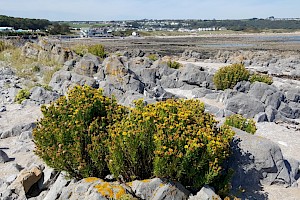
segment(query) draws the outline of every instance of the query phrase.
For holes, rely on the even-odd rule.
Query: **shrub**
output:
[[[109,160],[109,168],[112,173],[118,178],[121,174],[125,180],[130,181],[137,179],[146,179],[152,176],[153,166],[154,150],[155,150],[154,146],[153,135],[156,130],[155,124],[154,117],[150,115],[151,106],[144,107],[142,100],[136,102],[136,108],[130,110],[130,114],[118,123],[114,124],[110,129],[111,140]]]
[[[179,63],[178,62],[169,60],[167,63],[167,66],[174,69],[178,69],[183,66]]]
[[[156,148],[154,162],[154,175],[160,177],[169,178],[180,182],[184,185],[199,189],[205,184],[210,184],[219,176],[222,169],[222,162],[228,157],[230,149],[229,144],[234,134],[229,127],[225,126],[217,128],[217,124],[212,115],[204,112],[204,104],[196,100],[179,101],[167,100],[168,101],[158,103],[153,109],[156,116],[156,122],[157,130],[154,136],[155,144]]]
[[[24,100],[29,99],[30,95],[30,94],[29,90],[25,89],[20,89],[22,90],[19,90],[15,98],[15,102],[19,103],[19,104],[23,102]]]
[[[229,144],[234,133],[226,126],[219,128],[216,127],[217,123],[210,114],[204,112],[204,105],[196,100],[178,100],[168,100],[165,102],[160,102],[156,104],[144,106],[141,101],[137,101],[136,108],[132,110],[128,116],[119,123],[112,126],[111,130],[112,140],[109,157],[110,160],[109,167],[117,178],[120,174],[127,180],[132,180],[136,178],[149,178],[154,175],[158,177],[179,181],[184,185],[199,189],[205,184],[211,183],[219,176],[222,169],[221,165],[229,154]]]
[[[77,55],[82,56],[84,56],[87,52],[88,54],[88,49],[86,45],[76,45],[72,47],[72,49]]]
[[[88,47],[88,52],[101,58],[105,58],[106,57],[106,53],[103,45],[99,44],[94,44],[96,45],[92,45]]]
[[[235,114],[228,117],[226,117],[225,122],[226,125],[232,126],[247,132],[253,134],[257,131],[255,130],[257,130],[255,121],[253,119],[249,119],[245,118],[242,116],[238,114]]]
[[[107,54],[105,51],[104,46],[100,44],[96,44],[94,45],[89,46],[85,45],[75,45],[72,49],[77,55],[84,56],[86,53],[90,53],[101,58],[105,58]]]
[[[155,61],[158,60],[158,56],[155,54],[152,54],[148,55],[148,57],[151,61]]]
[[[267,75],[255,74],[250,77],[250,82],[253,83],[256,81],[261,82],[263,82],[269,85],[271,85],[273,82],[272,77],[271,77]]]
[[[34,142],[36,145],[36,154],[42,158],[49,166],[60,171],[67,171],[70,176],[77,178],[89,177],[91,176],[102,177],[107,174],[108,170],[106,162],[104,161],[108,151],[106,143],[108,138],[107,125],[115,121],[119,121],[120,116],[123,114],[124,110],[122,106],[117,105],[115,100],[103,96],[101,90],[93,89],[87,86],[82,87],[76,86],[69,93],[67,97],[63,96],[48,107],[42,105],[42,112],[44,116],[38,123],[37,127],[33,130]]]
[[[217,89],[225,90],[226,89],[230,88],[232,89],[238,82],[249,79],[249,71],[245,68],[243,64],[233,64],[228,66],[220,68],[215,74],[213,78],[213,81]]]

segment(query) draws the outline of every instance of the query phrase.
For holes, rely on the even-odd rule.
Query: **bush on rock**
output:
[[[143,106],[142,101],[138,101],[135,108],[130,113],[122,122],[114,125],[111,130],[112,142],[110,149],[110,168],[116,177],[121,175],[127,180],[141,179],[154,176],[178,181],[185,185],[195,188],[200,188],[205,184],[211,183],[220,175],[222,163],[229,156],[229,143],[233,137],[233,133],[227,125],[220,128],[216,127],[217,123],[214,119],[212,115],[204,112],[204,104],[197,100],[173,100],[169,100],[155,104]]]
[[[225,124],[239,129],[245,131],[249,133],[254,134],[256,131],[257,130],[255,121],[253,119],[249,119],[245,118],[241,115],[237,114],[235,114],[225,118]]]
[[[232,89],[238,82],[249,79],[249,71],[245,68],[243,64],[233,64],[228,66],[220,68],[215,74],[213,78],[213,81],[217,89],[224,90],[230,88]]]
[[[63,96],[48,107],[42,106],[42,112],[44,116],[38,123],[37,128],[33,131],[34,140],[36,147],[36,154],[42,158],[49,166],[60,171],[65,170],[73,177],[80,178],[92,176],[96,176],[101,177],[107,174],[108,170],[107,165],[104,161],[108,151],[106,143],[108,138],[107,125],[119,120],[124,112],[124,107],[117,105],[115,100],[103,96],[101,90],[97,90],[87,86],[82,87],[78,86],[71,90],[67,97]]]
[[[252,83],[257,82],[255,81],[260,82],[262,82],[267,84],[270,85],[273,83],[272,77],[268,76],[269,75],[254,74],[250,77],[249,81]]]
[[[114,100],[103,96],[101,90],[93,89],[87,86],[82,87],[76,86],[66,97],[62,97],[48,107],[44,106],[42,109],[44,116],[33,133],[37,155],[44,159],[47,164],[55,169],[67,171],[73,177],[80,178],[93,176],[102,178],[111,172],[117,179],[121,176],[126,181],[150,178],[154,176],[180,182],[184,185],[199,190],[204,184],[212,184],[221,177],[222,165],[230,152],[230,143],[235,133],[226,125],[217,128],[217,122],[212,115],[204,112],[204,104],[197,100],[175,100],[171,99],[154,104],[144,105],[142,100],[137,100],[134,108],[128,108],[118,105]]]

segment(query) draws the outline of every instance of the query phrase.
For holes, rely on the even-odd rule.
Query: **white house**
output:
[[[14,32],[14,28],[12,27],[0,27],[0,32]]]

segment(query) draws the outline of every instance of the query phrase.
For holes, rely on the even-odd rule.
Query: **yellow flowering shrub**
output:
[[[132,109],[129,115],[119,123],[112,126],[110,130],[111,140],[109,159],[109,167],[116,177],[122,175],[125,180],[143,179],[149,177],[155,176],[178,181],[187,186],[195,188],[199,188],[206,184],[212,183],[220,174],[222,170],[222,164],[229,154],[229,144],[234,134],[228,126],[216,127],[217,123],[214,119],[212,115],[204,112],[204,104],[197,100],[170,100],[164,102],[143,106],[142,101],[136,102],[136,108]]]
[[[215,74],[213,78],[213,81],[217,89],[224,90],[230,88],[232,89],[237,83],[244,80],[248,80],[250,75],[249,71],[245,68],[243,64],[231,64],[233,65],[226,66],[219,69]]]
[[[131,109],[128,115],[124,119],[117,123],[111,126],[109,130],[111,138],[111,143],[109,146],[109,168],[112,173],[117,177],[121,174],[125,180],[129,181],[137,179],[144,179],[148,178],[152,176],[153,167],[154,149],[154,144],[153,135],[156,130],[154,118],[150,112],[152,105],[146,106],[148,107],[143,106],[143,102],[144,101],[140,100],[136,103],[136,107]]]
[[[36,147],[35,153],[39,156],[51,167],[60,171],[64,170],[68,172],[70,176],[78,178],[91,177],[89,176],[102,177],[108,174],[108,169],[105,160],[108,151],[106,141],[108,138],[107,125],[119,120],[125,112],[125,108],[117,104],[115,100],[103,96],[101,90],[94,89],[88,86],[81,87],[76,85],[69,93],[67,97],[63,96],[49,106],[42,106],[42,112],[44,116],[39,122],[37,126],[33,132],[34,140]]]
[[[67,171],[70,176],[77,178],[95,177],[102,178],[111,172],[117,178],[121,176],[126,181],[151,178],[155,176],[181,182],[185,186],[194,189],[199,189],[205,184],[220,185],[214,183],[224,179],[223,163],[230,153],[230,148],[229,144],[232,139],[234,132],[226,125],[217,128],[217,122],[212,115],[204,112],[204,104],[197,100],[169,100],[148,105],[144,105],[142,100],[137,100],[134,108],[127,108],[117,104],[115,100],[102,96],[102,91],[85,86],[84,87],[76,86],[67,96],[62,97],[49,106],[43,106],[42,111],[44,116],[33,131],[34,141],[36,145],[36,154],[42,158],[48,165],[59,171]],[[104,188],[112,189],[104,185],[99,185],[99,192]],[[98,178],[89,178],[85,181],[94,181]]]

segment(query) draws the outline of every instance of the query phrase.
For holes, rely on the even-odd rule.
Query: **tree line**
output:
[[[45,19],[33,19],[25,18],[13,17],[2,15],[0,15],[0,27],[12,27],[16,30],[20,29],[25,30],[36,30],[45,31],[50,34],[66,34],[70,33],[69,25],[65,24],[61,24],[57,22],[50,22],[49,20]]]

